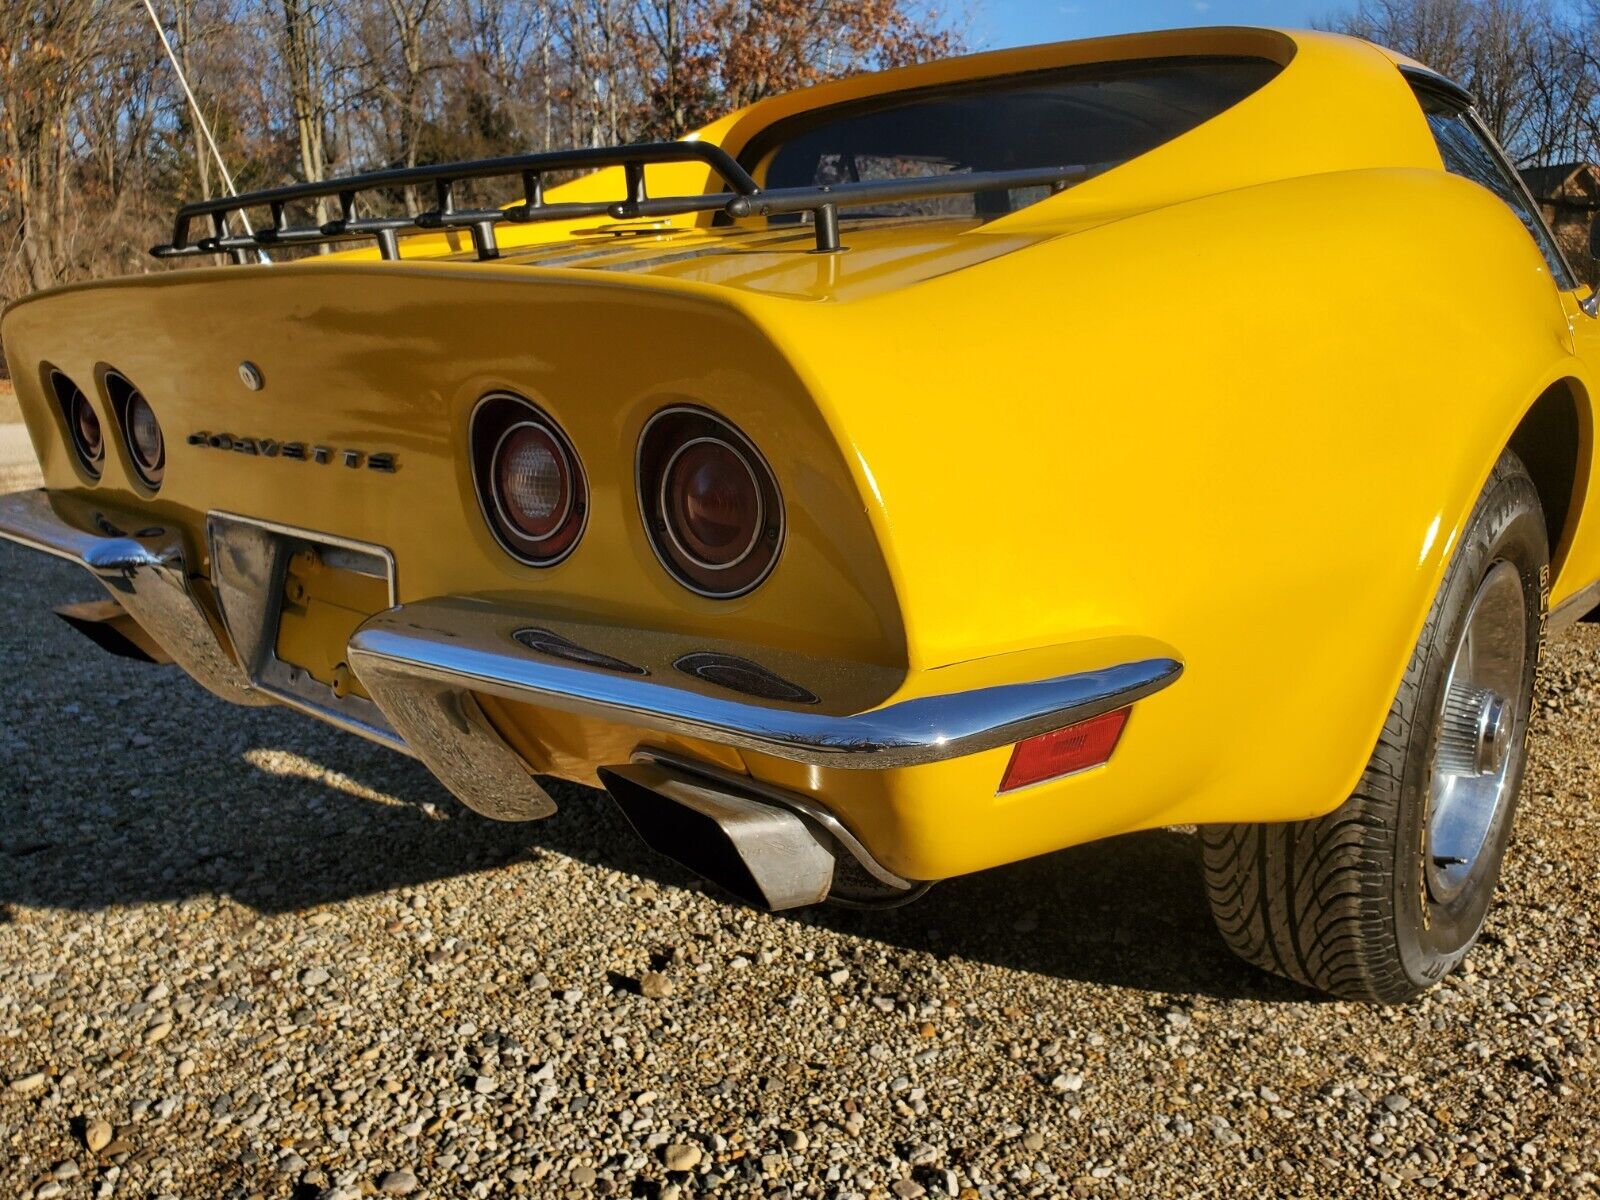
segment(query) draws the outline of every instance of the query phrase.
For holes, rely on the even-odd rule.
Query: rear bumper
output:
[[[170,658],[214,694],[235,703],[258,705],[269,701],[255,691],[230,651],[223,646],[190,585],[181,536],[168,528],[148,527],[129,532],[115,527],[99,514],[100,535],[84,532],[61,519],[52,508],[43,489],[0,496],[0,538],[73,562],[89,570]]]
[[[529,787],[528,768],[487,720],[478,699],[484,696],[672,738],[817,768],[879,770],[921,766],[991,750],[1131,704],[1175,681],[1183,667],[1168,656],[1109,663],[1057,676],[895,700],[855,711],[852,704],[884,688],[881,669],[782,656],[774,664],[695,637],[584,625],[478,599],[452,597],[402,605],[369,620],[349,642],[350,665],[401,738],[465,804],[491,815],[511,816]],[[728,681],[804,698],[739,700]],[[716,683],[693,671],[707,660],[726,671]]]
[[[862,712],[828,713],[828,697],[761,703],[733,698],[733,689],[675,685],[694,677],[678,664],[695,652],[685,644],[704,640],[661,635],[633,647],[647,651],[625,659],[562,636],[571,656],[563,661],[525,646],[516,635],[549,622],[527,612],[472,599],[447,598],[400,606],[367,622],[350,642],[351,664],[385,711],[413,712],[418,695],[444,686],[479,693],[823,767],[881,769],[933,763],[1005,745],[1119,708],[1165,687],[1181,673],[1181,663],[1162,657],[1113,664],[1056,677],[906,699]],[[615,666],[587,665],[575,659],[580,650],[615,660]],[[835,678],[844,667],[830,662],[821,673]]]
[[[1170,686],[1184,668],[1159,642],[1124,638],[1033,649],[928,672],[821,659],[699,635],[617,628],[536,610],[519,599],[450,597],[398,605],[369,619],[349,640],[347,661],[371,698],[375,719],[354,723],[334,699],[285,690],[268,653],[276,608],[261,601],[281,589],[276,552],[243,554],[233,519],[213,513],[210,531],[220,623],[196,597],[178,532],[156,527],[126,533],[87,508],[79,522],[102,527],[93,535],[60,518],[42,491],[0,497],[0,537],[77,563],[91,571],[173,660],[215,694],[240,704],[286,703],[416,755],[467,806],[499,819],[533,819],[555,811],[535,773],[593,781],[598,768],[624,764],[640,749],[685,757],[809,798],[859,834],[867,850],[908,878],[938,878],[1066,844],[1049,831],[1057,817],[1044,794],[1006,800],[993,795],[1007,746],[1124,706]]]

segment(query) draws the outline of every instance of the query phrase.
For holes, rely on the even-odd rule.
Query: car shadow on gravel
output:
[[[866,911],[825,906],[772,916],[887,945],[1065,979],[1133,988],[1153,993],[1303,1002],[1324,1000],[1319,994],[1252,969],[1231,956],[1211,921],[1201,883],[1198,840],[1192,833],[1158,830],[1125,835],[938,884],[924,898],[903,907]],[[563,812],[528,831],[534,844],[597,865],[645,876],[665,886],[702,890],[726,904],[737,902],[642,844],[603,793],[567,786],[558,793]]]
[[[558,784],[558,815],[537,824],[501,824],[467,812],[416,762],[281,709],[237,709],[214,699],[175,671],[113,659],[90,646],[50,615],[47,604],[93,595],[93,583],[72,570],[0,548],[0,601],[11,628],[1,642],[0,743],[0,923],[18,906],[87,910],[222,894],[264,913],[297,911],[435,879],[485,871],[547,852],[655,880],[667,887],[712,889],[642,845],[602,792]],[[1231,957],[1210,922],[1201,886],[1195,837],[1175,831],[1150,830],[943,883],[907,908],[865,912],[825,908],[775,916],[882,943],[1019,970],[1149,991],[1304,1001],[1312,994],[1252,970]]]

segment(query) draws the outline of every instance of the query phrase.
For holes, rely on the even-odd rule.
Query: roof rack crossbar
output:
[[[1018,188],[1047,187],[1054,193],[1103,169],[1099,165],[984,172],[954,172],[944,175],[764,190],[722,147],[700,142],[668,142],[609,148],[584,149],[395,169],[184,204],[175,217],[173,240],[150,251],[158,259],[224,253],[238,262],[248,262],[250,251],[276,245],[319,245],[365,238],[374,238],[383,259],[399,259],[401,232],[467,229],[479,260],[499,258],[496,225],[605,217],[628,220],[717,211],[729,219],[811,213],[819,253],[840,250],[838,215],[841,208]],[[623,167],[626,196],[620,200],[548,203],[544,191],[544,176],[550,172]],[[709,165],[728,191],[652,198],[646,189],[645,168],[652,163],[697,162]],[[431,185],[435,207],[412,216],[360,216],[357,203],[360,192],[417,188]],[[506,208],[458,208],[456,186],[464,180],[520,176],[523,200]],[[290,225],[288,205],[337,198],[338,217],[320,225]],[[271,222],[253,234],[233,234],[229,216],[262,205],[270,211]],[[197,219],[209,222],[211,234],[191,240],[191,227]]]
[[[1083,179],[1097,168],[1081,166],[1077,167],[978,172],[953,172],[942,175],[775,189],[724,200],[725,211],[734,218],[813,212],[824,206],[848,207],[1033,187],[1050,187]]]

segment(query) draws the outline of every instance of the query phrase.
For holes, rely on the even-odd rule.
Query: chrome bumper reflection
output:
[[[215,695],[237,704],[260,705],[270,702],[251,687],[238,663],[220,640],[189,586],[180,534],[157,526],[126,534],[107,525],[103,536],[85,533],[56,516],[43,490],[0,496],[0,538],[70,561],[88,569],[170,658]]]
[[[632,644],[587,644],[591,666],[571,654],[584,640],[568,622],[551,641],[551,621],[479,599],[447,598],[400,606],[367,621],[350,640],[349,661],[362,683],[406,742],[469,806],[486,810],[504,806],[496,796],[513,776],[499,768],[515,756],[501,743],[497,754],[484,755],[486,727],[471,696],[479,693],[823,767],[876,770],[930,763],[1000,747],[1125,706],[1174,682],[1183,668],[1174,658],[1154,657],[1033,681],[910,699],[871,708],[839,710],[828,694],[864,695],[847,664],[820,664],[796,682],[816,703],[735,699],[732,692],[684,671],[684,644],[708,640],[632,633]],[[534,647],[553,644],[563,651],[559,658]],[[484,794],[484,770],[497,777]],[[795,659],[786,655],[785,670],[793,676]],[[541,635],[530,647],[530,625]],[[812,685],[837,680],[837,689]]]

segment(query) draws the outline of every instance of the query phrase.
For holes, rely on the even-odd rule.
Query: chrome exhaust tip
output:
[[[797,813],[741,795],[717,783],[649,761],[637,761],[626,765],[600,768],[599,777],[634,829],[649,846],[750,904],[773,912],[821,903],[827,897],[834,880],[835,857]]]

